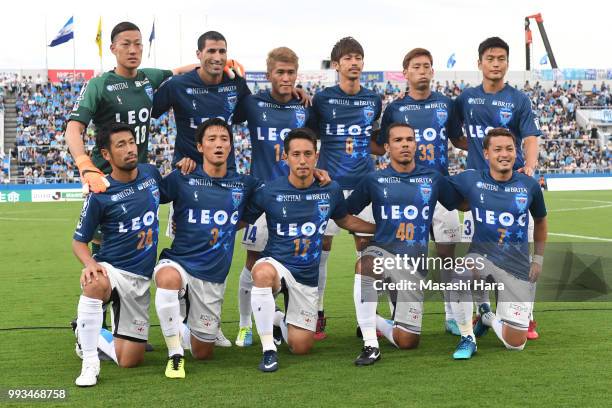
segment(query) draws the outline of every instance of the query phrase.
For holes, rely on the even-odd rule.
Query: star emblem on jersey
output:
[[[431,184],[427,183],[424,183],[420,185],[420,193],[424,203],[429,202],[430,198],[431,198],[432,190]]]
[[[232,201],[234,209],[237,209],[242,201],[243,196],[243,192],[242,189],[237,188],[233,188],[231,193],[232,197]]]
[[[442,127],[444,126],[448,118],[448,113],[446,109],[437,109],[436,112],[436,117],[438,121],[439,126]]]
[[[515,196],[515,202],[518,209],[521,213],[525,212],[525,211],[527,207],[528,199],[528,195],[525,193],[517,193]]]
[[[512,110],[511,110],[507,108],[501,108],[499,111],[500,126],[502,127],[506,127],[510,121],[512,117]]]
[[[302,109],[300,109],[295,111],[296,123],[296,127],[299,128],[304,126],[306,118],[306,114],[304,110]]]
[[[363,108],[363,113],[366,126],[370,125],[373,122],[374,118],[374,110],[372,107],[368,106],[367,106]]]

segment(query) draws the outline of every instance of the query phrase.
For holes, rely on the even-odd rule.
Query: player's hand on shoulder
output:
[[[315,168],[314,170],[314,174],[315,178],[319,181],[320,186],[325,186],[331,183],[332,180],[329,174],[326,170]]]
[[[526,165],[525,166],[519,169],[518,168],[518,172],[523,173],[528,176],[531,177],[533,177],[535,170],[534,168]]]
[[[237,61],[232,59],[228,59],[224,68],[224,71],[229,78],[234,80],[237,76],[243,78],[245,77],[245,70],[242,64],[241,64]]]
[[[82,185],[83,185],[82,190],[84,195],[86,195],[90,192],[98,193],[105,192],[110,185],[104,173],[96,167],[88,156],[84,154],[76,159],[75,163],[79,171]]]
[[[99,280],[99,276],[100,274],[105,277],[109,277],[108,276],[107,272],[104,267],[97,262],[93,261],[93,262],[86,264],[82,270],[80,281],[82,286],[93,283],[94,279],[95,281]]]
[[[295,87],[292,91],[292,96],[301,101],[303,106],[308,107],[312,106],[312,98],[303,88]]]
[[[183,175],[189,174],[190,173],[194,171],[196,167],[196,162],[190,158],[186,157],[183,158],[176,163],[176,168],[180,170]]]

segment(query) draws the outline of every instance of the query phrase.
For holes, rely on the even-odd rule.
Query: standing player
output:
[[[468,201],[474,220],[474,235],[466,259],[480,259],[484,267],[474,271],[477,278],[484,279],[491,276],[496,283],[502,283],[505,288],[499,288],[496,313],[489,312],[481,314],[481,323],[487,327],[491,327],[507,349],[522,350],[527,340],[527,333],[535,292],[535,283],[542,269],[544,248],[547,235],[546,210],[542,192],[536,181],[525,173],[513,170],[517,157],[516,139],[512,133],[503,127],[489,130],[483,141],[483,157],[489,165],[488,170],[468,170],[451,178],[451,184]],[[471,339],[463,337],[454,354],[455,359],[469,359],[476,348]],[[535,253],[530,261],[528,234],[530,219],[530,212],[534,221]],[[469,309],[463,316],[465,321],[459,323],[471,323],[472,301],[460,303]]]
[[[331,56],[332,66],[339,74],[339,85],[327,88],[313,97],[314,125],[321,141],[321,150],[318,166],[330,173],[331,178],[339,183],[346,197],[369,171],[374,170],[370,146],[376,143],[371,140],[372,130],[381,114],[382,102],[378,94],[361,86],[360,76],[364,66],[364,52],[362,46],[351,36],[339,40],[332,49]],[[332,219],[325,233],[320,265],[319,300],[317,328],[317,339],[325,339],[324,293],[326,282],[328,257],[332,246],[333,237],[341,231]],[[355,235],[355,244],[358,253],[365,248],[369,236]],[[358,216],[364,220],[373,221],[371,207],[368,207]]]
[[[452,100],[444,95],[431,91],[431,83],[434,74],[432,54],[427,50],[422,48],[415,48],[406,54],[403,61],[404,75],[408,82],[409,92],[402,98],[394,101],[386,108],[382,118],[377,149],[372,150],[377,154],[382,155],[386,152],[383,147],[388,126],[393,123],[407,123],[414,129],[417,145],[416,160],[418,164],[438,171],[443,175],[448,176],[448,139],[457,147],[467,150],[467,143],[452,108]],[[438,202],[433,213],[432,232],[436,245],[437,256],[444,259],[453,259],[455,255],[455,243],[461,240],[461,226],[457,210],[450,211]],[[445,301],[446,320],[445,325],[446,330],[459,336],[459,329],[452,314],[450,302]]]
[[[106,180],[103,176],[111,170],[110,164],[102,157],[99,145],[93,148],[91,159],[85,150],[82,135],[91,120],[96,127],[109,122],[123,122],[128,124],[135,133],[138,150],[138,163],[147,163],[149,128],[153,96],[154,92],[167,77],[190,70],[191,65],[170,71],[150,68],[138,69],[141,63],[143,46],[141,33],[138,27],[130,22],[123,22],[116,25],[111,32],[111,52],[115,55],[117,64],[116,68],[90,80],[83,88],[70,116],[66,131],[66,140],[71,153],[80,172],[82,181],[92,192],[103,192],[106,188]]]
[[[225,121],[219,118],[212,118],[199,125],[195,132],[197,147],[203,157],[203,164],[186,176],[176,169],[163,180],[168,200],[173,201],[176,232],[171,248],[162,250],[159,262],[155,269],[154,276],[157,288],[155,302],[163,335],[168,349],[169,358],[165,374],[169,378],[184,378],[184,349],[181,344],[181,337],[186,348],[190,348],[193,356],[198,359],[211,359],[219,327],[226,280],[233,256],[234,236],[245,205],[256,188],[255,178],[227,170],[227,159],[230,153],[233,138],[231,128]],[[180,301],[184,296],[188,301],[187,321],[188,331],[182,324]]]
[[[312,116],[311,109],[304,107],[302,102],[293,95],[298,69],[298,56],[288,47],[279,47],[269,52],[267,60],[267,77],[271,84],[271,90],[247,96],[239,108],[248,123],[252,149],[251,174],[266,184],[279,177],[287,177],[289,170],[286,161],[282,159],[284,150],[283,141],[290,130],[304,126]],[[246,265],[241,272],[238,291],[240,318],[240,328],[236,341],[236,345],[244,347],[252,345],[252,330],[250,293],[252,286],[251,270],[255,262],[259,259],[267,241],[267,230],[266,219],[263,214],[253,225],[246,226],[241,245],[247,249]],[[315,169],[315,175],[323,187],[328,183],[329,177],[325,172]]]
[[[74,382],[79,386],[92,386],[96,384],[100,369],[98,346],[121,367],[134,367],[143,361],[149,325],[148,309],[150,296],[149,287],[157,253],[158,231],[158,214],[161,176],[155,167],[147,164],[138,164],[136,136],[131,126],[120,123],[112,123],[107,127],[99,128],[96,140],[103,158],[110,164],[112,171],[108,177],[109,185],[105,193],[91,193],[86,198],[74,236],[73,251],[84,266],[81,276],[82,294],[78,303],[77,337],[83,356],[81,375]],[[103,318],[102,304],[112,302],[113,310],[113,339],[103,338],[100,334]],[[102,244],[99,252],[92,257],[87,245],[99,227],[106,238]]]
[[[395,346],[402,349],[417,348],[420,338],[423,309],[423,291],[418,284],[428,271],[425,265],[415,270],[410,267],[403,269],[401,265],[377,270],[376,266],[387,265],[398,257],[417,259],[427,259],[429,234],[432,223],[433,208],[439,200],[448,208],[457,201],[456,195],[444,177],[437,170],[421,164],[415,157],[415,151],[421,147],[416,141],[415,129],[404,121],[386,124],[385,150],[390,155],[390,165],[384,170],[369,173],[346,200],[349,213],[359,213],[368,205],[372,205],[376,227],[374,239],[364,251],[355,268],[354,299],[357,318],[363,337],[364,347],[354,363],[359,366],[372,365],[381,358],[376,332],[377,328]],[[415,287],[396,291],[398,296],[394,300],[393,322],[389,322],[376,314],[377,303],[377,293],[383,278],[397,284],[411,281]]]
[[[194,132],[198,125],[211,118],[221,118],[231,125],[234,121],[237,106],[250,92],[245,80],[241,77],[230,78],[224,71],[227,60],[227,43],[225,38],[221,33],[214,31],[207,31],[198,38],[196,55],[201,64],[184,75],[173,77],[163,83],[154,95],[152,117],[158,117],[172,108],[175,116],[177,131],[173,161],[173,165],[179,167],[185,174],[202,165],[202,156],[197,150]],[[232,170],[236,168],[235,162],[233,140],[230,154],[228,158],[228,169]]]
[[[465,89],[457,99],[455,105],[458,118],[463,125],[468,138],[468,148],[467,169],[488,170],[488,165],[483,153],[483,139],[491,128],[501,127],[509,129],[516,138],[516,161],[513,169],[532,177],[536,168],[538,156],[538,138],[541,134],[538,121],[533,112],[529,98],[524,93],[505,83],[504,79],[508,69],[509,53],[509,45],[497,36],[484,40],[479,46],[478,51],[479,55],[478,66],[482,73],[483,80],[480,86]],[[464,219],[464,240],[469,242],[473,233],[474,222],[470,214],[466,213]],[[490,311],[490,304],[487,293],[476,293],[480,314]],[[530,324],[530,338],[537,338],[536,323],[532,320]],[[475,329],[477,337],[483,332],[484,327],[477,323]],[[534,233],[530,229],[530,236]]]
[[[374,225],[347,214],[344,198],[339,186],[335,181],[324,187],[314,178],[314,170],[317,159],[316,135],[308,128],[298,128],[289,132],[284,141],[284,157],[290,169],[288,177],[279,177],[257,190],[245,214],[245,221],[252,223],[265,211],[269,237],[261,258],[255,264],[252,270],[254,284],[251,294],[251,303],[264,354],[259,367],[260,371],[269,372],[278,370],[278,361],[273,333],[273,326],[280,326],[283,337],[294,354],[306,354],[313,346],[316,323],[318,292],[317,287],[323,235],[330,218],[335,219],[338,225],[352,231],[373,233]],[[275,313],[274,293],[283,292],[285,297],[286,315],[279,311]]]

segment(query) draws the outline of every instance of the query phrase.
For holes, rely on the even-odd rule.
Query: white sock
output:
[[[454,319],[456,320],[453,314],[453,311],[450,300],[451,296],[450,291],[445,290],[443,293],[444,303],[445,317],[446,321]]]
[[[471,336],[475,341],[475,336],[473,332],[472,319],[473,311],[474,307],[472,299],[472,295],[470,291],[449,291],[449,296],[450,302],[448,302],[452,310],[452,315],[457,323],[461,336]]]
[[[102,328],[99,335],[98,340],[98,348],[104,353],[108,356],[116,363],[118,363],[114,342],[114,338],[112,333],[109,330]]]
[[[397,345],[393,336],[393,332],[394,330],[393,325],[383,318],[377,314],[376,319],[376,329],[382,332],[382,333],[393,346],[397,347]]]
[[[319,268],[318,293],[319,297],[318,304],[318,311],[324,311],[324,294],[326,286],[327,274],[327,267],[328,259],[330,252],[323,250],[321,253]]]
[[[357,320],[362,332],[364,344],[366,346],[379,347],[376,332],[376,325],[377,293],[373,286],[374,278],[367,276],[363,276],[359,274],[355,274],[354,287],[354,301],[356,312]]]
[[[252,327],[252,323],[251,316],[252,312],[251,303],[251,292],[253,285],[251,271],[245,266],[242,270],[240,275],[238,293],[238,299],[240,318],[240,327]]]
[[[268,287],[259,287],[253,286],[251,293],[251,304],[259,336],[262,343],[263,351],[273,350],[276,351],[276,347],[273,340],[273,326],[275,311],[275,304],[272,292],[272,288]]]
[[[186,350],[190,350],[191,348],[191,332],[189,328],[185,323],[181,322],[180,327],[180,331],[181,347]]]
[[[77,312],[77,320],[79,341],[83,354],[83,360],[95,361],[99,361],[98,352],[98,342],[100,331],[102,327],[102,300],[96,299],[81,295],[79,300]]]
[[[184,351],[181,346],[180,335],[180,331],[182,319],[180,313],[180,304],[178,294],[180,290],[173,290],[161,288],[157,288],[156,292],[155,301],[156,310],[159,318],[161,328],[168,350],[168,355],[172,356],[176,354],[184,355]]]

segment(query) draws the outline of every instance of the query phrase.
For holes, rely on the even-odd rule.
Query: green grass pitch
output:
[[[609,406],[612,351],[612,303],[538,303],[535,310],[542,338],[528,344],[524,352],[510,352],[504,349],[492,333],[480,340],[478,353],[469,361],[452,361],[451,354],[458,340],[443,331],[443,304],[429,301],[425,307],[421,344],[417,350],[397,351],[381,338],[382,360],[373,367],[357,368],[352,364],[362,344],[355,336],[356,323],[352,298],[354,251],[351,237],[345,233],[335,240],[330,260],[325,304],[328,317],[328,339],[318,343],[309,356],[293,356],[281,345],[279,371],[271,374],[260,373],[257,368],[261,353],[258,338],[252,348],[215,349],[214,360],[202,363],[187,356],[185,381],[167,380],[164,376],[166,353],[153,304],[151,310],[150,340],[156,351],[147,354],[145,364],[135,369],[122,369],[103,361],[99,385],[90,389],[78,389],[73,383],[80,370],[80,361],[74,353],[74,338],[68,323],[76,314],[80,268],[70,249],[71,237],[81,207],[80,203],[32,203],[0,206],[0,300],[1,304],[0,337],[0,388],[62,388],[68,390],[68,401],[58,406],[312,406],[523,406]],[[549,232],[612,240],[612,192],[558,192],[545,194],[549,211]],[[233,341],[238,330],[237,281],[246,254],[238,244],[229,277],[223,313],[223,332]],[[574,241],[583,239],[551,235],[549,241]],[[162,207],[160,214],[164,230],[167,209]],[[167,238],[161,237],[160,248],[168,244]],[[612,241],[598,241],[611,246]]]

